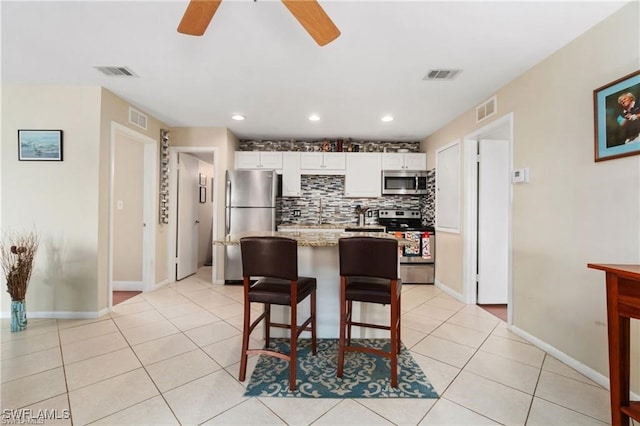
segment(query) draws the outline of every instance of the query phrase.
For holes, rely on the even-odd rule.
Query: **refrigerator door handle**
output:
[[[225,231],[225,235],[228,235],[230,231],[230,226],[231,226],[230,222],[231,218],[230,210],[231,198],[231,181],[227,179],[226,184],[226,198],[225,205],[226,203],[225,210],[225,222],[226,226]]]

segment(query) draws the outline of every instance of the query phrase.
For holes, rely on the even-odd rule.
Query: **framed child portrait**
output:
[[[640,70],[623,77],[593,91],[595,123],[595,162],[640,154]]]

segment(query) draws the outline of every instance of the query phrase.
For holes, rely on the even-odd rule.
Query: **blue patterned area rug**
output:
[[[298,343],[297,378],[297,391],[289,392],[289,362],[261,354],[244,396],[322,398],[439,398],[437,394],[423,372],[404,345],[398,359],[399,369],[397,389],[390,386],[390,359],[360,352],[346,352],[343,378],[336,377],[338,351],[338,339],[317,339],[317,355],[311,353],[311,339],[300,339]],[[351,344],[388,349],[390,339],[354,339]],[[272,339],[271,346],[289,354],[289,339]]]

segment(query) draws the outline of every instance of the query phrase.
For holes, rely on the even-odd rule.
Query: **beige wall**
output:
[[[498,91],[498,118],[513,112],[513,168],[530,167],[530,183],[512,186],[513,325],[603,375],[608,377],[608,362],[604,273],[586,269],[586,263],[640,263],[640,156],[594,163],[593,90],[636,70],[640,63],[640,41],[638,37],[639,3],[634,1]],[[459,292],[462,288],[461,266],[464,229],[460,235],[438,233],[438,258],[437,279]],[[476,124],[474,108],[423,141],[422,146],[432,162],[437,148],[475,131],[491,121]],[[632,389],[640,394],[640,328],[635,320],[633,327],[632,362]],[[449,255],[457,258],[442,259]]]
[[[39,86],[2,86],[2,148],[1,167],[2,203],[0,213],[1,230],[23,230],[35,226],[41,234],[41,243],[27,297],[28,311],[42,313],[55,312],[57,316],[93,315],[97,312],[104,312],[108,303],[108,247],[111,121],[115,121],[158,141],[161,123],[150,116],[147,131],[128,125],[128,104],[110,92],[99,87]],[[17,162],[17,129],[63,129],[64,162]],[[166,227],[158,226],[156,249],[156,282],[167,281],[167,260]],[[4,290],[0,295],[2,312],[8,311],[8,298]]]
[[[172,128],[171,146],[176,147],[203,147],[216,148],[216,152],[217,158],[214,158],[214,163],[216,167],[213,174],[215,183],[216,210],[213,212],[217,225],[214,231],[215,238],[224,238],[224,213],[225,173],[227,169],[233,169],[234,165],[234,153],[239,144],[238,140],[227,128]],[[223,262],[223,249],[217,246],[213,256],[213,264],[215,280],[221,283],[224,279]]]
[[[31,281],[27,294],[28,311],[53,312],[95,312],[98,308],[97,300],[98,262],[98,182],[100,111],[100,89],[96,87],[18,86],[3,86],[2,91],[2,148],[1,165],[3,201],[0,222],[2,230],[20,231],[36,228],[41,236],[41,243],[36,257]],[[63,162],[17,161],[17,129],[63,129]],[[4,289],[0,294],[2,311],[8,312],[10,299]]]

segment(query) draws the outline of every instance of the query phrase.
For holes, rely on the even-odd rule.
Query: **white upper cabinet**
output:
[[[345,170],[345,153],[334,153],[326,152],[322,153],[312,152],[302,152],[300,155],[300,168],[302,174],[335,174],[337,175],[344,174]]]
[[[382,158],[380,153],[346,153],[346,160],[345,185],[345,197],[381,197],[381,182]]]
[[[427,170],[427,160],[426,153],[382,153],[382,170]]]
[[[301,185],[300,162],[300,152],[283,152],[282,157],[282,195],[289,197],[299,197],[301,194]]]
[[[257,151],[235,151],[235,169],[256,169],[260,168],[281,170],[283,166],[283,153],[274,151],[265,151],[261,152]]]

